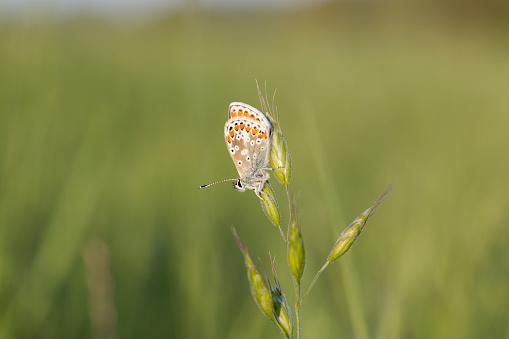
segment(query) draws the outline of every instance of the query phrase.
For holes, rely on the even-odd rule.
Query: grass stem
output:
[[[329,262],[327,260],[324,265],[322,267],[317,273],[314,278],[307,290],[306,292],[299,301],[298,305],[300,308],[300,306],[316,282],[318,278],[321,274],[327,267],[329,264]]]

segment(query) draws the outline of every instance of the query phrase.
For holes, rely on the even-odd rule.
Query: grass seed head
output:
[[[366,210],[345,229],[335,244],[327,260],[330,264],[336,260],[348,251],[359,236],[363,229],[366,223],[369,218],[374,212],[381,202],[385,200],[392,189],[392,186],[389,186],[383,193],[375,202],[371,207]]]
[[[274,322],[276,322],[274,315],[273,309],[272,294],[267,286],[258,270],[252,261],[246,249],[242,243],[236,232],[234,228],[232,228],[232,231],[239,247],[244,257],[248,280],[250,287],[251,293],[256,303],[262,312],[270,318]]]
[[[291,308],[280,286],[279,281],[276,270],[274,265],[274,261],[271,257],[271,264],[274,281],[275,283],[273,287],[270,283],[270,281],[267,277],[267,281],[271,292],[273,304],[273,310],[275,321],[275,323],[283,335],[285,337],[289,339],[292,338],[293,332],[293,328]]]
[[[291,175],[291,158],[289,153],[287,144],[281,132],[280,125],[272,122],[274,129],[274,133],[273,133],[271,149],[270,154],[270,164],[273,169],[273,173],[280,183],[286,187],[288,187],[290,181]]]
[[[265,213],[269,219],[276,227],[280,228],[281,223],[280,222],[281,216],[280,218],[280,213],[276,199],[273,191],[268,182],[264,186],[260,194],[262,208]]]
[[[289,266],[294,277],[299,284],[305,267],[305,251],[304,244],[301,231],[300,216],[298,214],[297,208],[295,200],[291,197],[290,223],[289,227],[288,242],[288,251],[287,253]]]

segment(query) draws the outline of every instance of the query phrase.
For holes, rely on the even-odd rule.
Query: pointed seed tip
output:
[[[235,229],[234,226],[231,226],[231,230],[239,248],[241,251],[241,252],[245,253],[246,251],[246,250]]]

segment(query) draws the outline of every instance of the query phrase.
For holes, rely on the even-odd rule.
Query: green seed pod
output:
[[[253,263],[246,249],[242,243],[236,232],[234,228],[232,228],[232,232],[243,255],[244,256],[245,264],[247,271],[247,275],[250,287],[251,293],[256,303],[259,307],[261,311],[269,317],[271,321],[276,322],[274,315],[273,308],[272,296],[271,292],[265,283],[257,268]]]
[[[268,182],[267,182],[260,193],[261,202],[262,208],[265,213],[274,225],[280,229],[280,213],[274,193]]]
[[[355,241],[360,234],[364,226],[367,219],[366,212],[370,210],[368,209],[351,224],[343,232],[337,241],[332,250],[327,260],[331,263],[336,260],[341,256],[348,251]]]
[[[292,197],[291,201],[290,220],[289,228],[288,241],[288,249],[287,253],[289,266],[294,277],[299,285],[305,266],[305,253],[304,244],[302,236],[301,229],[300,218],[297,213],[297,207],[294,199]]]
[[[293,326],[291,320],[291,310],[285,298],[284,302],[275,302],[274,307],[274,316],[276,320],[278,327],[285,337],[289,339],[293,337],[292,336]]]
[[[336,260],[348,251],[359,236],[363,229],[367,221],[381,202],[387,198],[388,193],[393,189],[390,185],[383,193],[375,202],[372,206],[365,211],[346,228],[341,235],[335,244],[327,260],[330,264]]]
[[[272,122],[273,127],[274,131],[272,138],[272,142],[270,154],[270,164],[273,169],[273,173],[278,180],[283,186],[288,187],[290,181],[291,173],[291,158],[289,153],[287,144],[281,132],[279,124]]]
[[[281,289],[273,261],[271,261],[272,270],[274,278],[275,284],[274,286],[270,285],[270,280],[269,285],[271,292],[273,303],[273,311],[276,324],[284,336],[289,339],[292,338],[293,332],[293,328],[291,308],[287,301],[285,296]]]

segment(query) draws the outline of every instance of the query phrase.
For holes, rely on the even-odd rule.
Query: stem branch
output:
[[[314,278],[307,290],[306,292],[299,301],[298,307],[299,305],[299,308],[305,298],[308,294],[316,282],[318,278],[321,274],[327,267],[329,265],[329,261],[326,261],[324,265],[322,267],[317,273]]]

